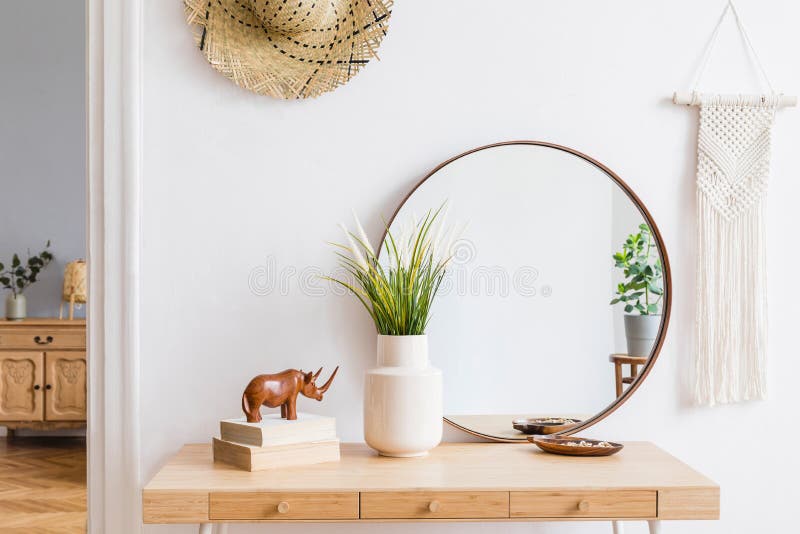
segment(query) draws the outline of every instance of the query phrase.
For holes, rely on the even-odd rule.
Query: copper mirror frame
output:
[[[625,403],[635,392],[649,374],[659,355],[665,339],[670,317],[672,301],[672,285],[670,265],[663,238],[652,216],[641,200],[623,180],[606,166],[592,158],[571,148],[547,142],[526,140],[518,140],[494,143],[469,150],[453,157],[438,165],[420,180],[402,200],[388,221],[381,240],[381,251],[387,232],[404,205],[420,186],[446,166],[461,158],[479,151],[507,145],[532,145],[556,149],[583,160],[600,170],[618,185],[633,203],[651,229],[653,237],[658,247],[658,253],[663,266],[664,292],[662,311],[662,318],[659,328],[658,335],[648,360],[634,382],[618,397],[602,411],[578,425],[552,435],[571,435],[585,430],[607,417]],[[516,439],[505,439],[481,433],[457,424],[445,416],[444,421],[456,428],[472,435],[493,441],[518,443],[526,440],[527,436]]]

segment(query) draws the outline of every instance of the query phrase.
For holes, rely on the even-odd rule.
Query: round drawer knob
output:
[[[277,509],[279,513],[284,514],[288,513],[290,507],[288,502],[282,501],[277,505]]]
[[[430,512],[435,513],[439,511],[440,507],[440,503],[438,500],[434,500],[429,503],[428,508]]]
[[[578,504],[577,506],[578,510],[582,512],[586,512],[590,509],[590,505],[589,501],[585,500],[581,500]]]

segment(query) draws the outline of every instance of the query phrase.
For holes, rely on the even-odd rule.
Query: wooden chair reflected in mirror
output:
[[[617,397],[622,396],[624,385],[630,385],[637,379],[639,371],[639,367],[646,365],[648,358],[642,357],[629,356],[626,354],[611,354],[608,360],[614,364],[615,388],[615,393]],[[624,365],[630,365],[630,374],[627,376],[624,375]]]

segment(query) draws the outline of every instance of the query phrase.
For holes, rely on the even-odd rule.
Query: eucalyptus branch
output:
[[[19,255],[15,253],[12,258],[9,268],[7,269],[3,263],[0,263],[0,284],[3,288],[11,291],[14,298],[23,293],[24,289],[37,281],[39,273],[55,258],[49,251],[50,241],[48,240],[43,251],[37,255],[31,256],[29,250],[25,264],[21,261]]]

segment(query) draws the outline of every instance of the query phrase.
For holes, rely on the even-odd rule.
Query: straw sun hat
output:
[[[315,97],[347,82],[373,57],[387,31],[393,0],[184,0],[188,22],[195,28],[198,46],[212,66],[240,86],[260,94],[287,99]]]

